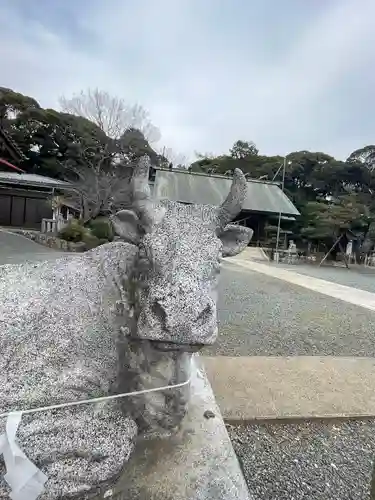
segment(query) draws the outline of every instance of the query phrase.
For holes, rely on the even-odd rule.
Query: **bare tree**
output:
[[[97,89],[89,89],[86,91],[82,91],[78,94],[68,99],[62,96],[59,101],[62,111],[68,113],[84,117],[91,121],[101,128],[110,139],[119,140],[128,130],[133,129],[139,130],[150,143],[157,142],[160,138],[160,132],[151,122],[148,112],[141,105],[128,105],[124,99],[112,96],[107,92]]]
[[[113,207],[119,208],[126,206],[129,200],[129,181],[132,173],[133,163],[139,155],[153,154],[149,142],[158,140],[160,135],[158,129],[152,125],[148,113],[139,105],[130,106],[124,100],[99,89],[90,89],[69,99],[62,97],[59,102],[63,112],[83,117],[97,125],[104,133],[104,138],[92,138],[92,147],[80,149],[78,161],[65,164],[67,179],[74,183],[75,190],[70,197],[76,207],[80,209],[83,218],[86,222],[102,213],[111,211]]]
[[[211,152],[201,153],[197,151],[193,152],[198,160],[207,159],[212,159],[210,160],[217,158],[218,155]]]
[[[65,195],[66,200],[71,202],[80,213],[85,223],[101,214],[108,214],[119,208],[124,208],[129,205],[130,199],[130,181],[133,169],[130,165],[125,165],[113,166],[111,152],[101,151],[99,155],[93,154],[91,160],[88,151],[84,151],[85,157],[84,163],[79,165],[71,164],[66,165],[67,174],[66,179],[71,182],[74,189]]]
[[[175,167],[182,168],[186,168],[187,159],[186,156],[180,153],[176,153],[172,148],[168,148],[164,146],[165,147],[159,148],[159,152],[160,156],[166,159],[168,165],[172,164]]]

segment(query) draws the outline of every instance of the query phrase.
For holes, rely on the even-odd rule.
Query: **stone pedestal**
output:
[[[209,382],[197,356],[193,362],[190,407],[180,432],[171,438],[161,439],[143,440],[137,443],[137,448],[133,455],[116,487],[106,492],[101,498],[123,500],[252,500],[216,402]]]

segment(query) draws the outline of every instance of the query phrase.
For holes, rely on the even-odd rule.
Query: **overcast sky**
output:
[[[195,151],[218,154],[227,151],[236,139],[253,140],[263,154],[284,154],[297,150],[324,151],[344,160],[352,150],[375,142],[375,0],[367,0],[33,0],[0,0],[0,84],[36,98],[43,107],[57,107],[59,95],[69,96],[89,87],[97,87],[124,98],[130,103],[140,103],[150,112],[153,123],[160,128],[162,136],[160,143],[193,159]]]

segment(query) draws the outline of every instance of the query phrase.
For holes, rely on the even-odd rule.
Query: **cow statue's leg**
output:
[[[119,361],[117,353],[118,332],[114,305],[120,297],[109,270],[97,264],[89,252],[84,256],[33,265],[10,266],[0,270],[0,318],[4,321],[0,332],[0,413],[48,406],[106,396],[116,393],[116,383]],[[134,420],[124,414],[118,400],[103,403],[82,405],[65,409],[58,409],[23,416],[16,435],[18,444],[27,456],[48,478],[41,500],[68,499],[75,495],[84,500],[85,492],[106,486],[114,481],[128,459],[133,448],[137,430]],[[9,490],[3,476],[3,464],[0,455],[0,499],[9,499]],[[0,418],[0,435],[5,432],[6,418]],[[28,286],[17,286],[25,280]],[[107,258],[107,268],[112,259]]]
[[[135,423],[130,419],[124,418],[122,412],[114,408],[114,403],[99,406],[89,405],[83,407],[52,411],[40,413],[37,417],[24,415],[17,436],[19,445],[23,450],[27,450],[28,457],[37,467],[45,473],[48,479],[45,485],[47,492],[40,498],[48,500],[66,498],[76,494],[82,500],[85,493],[93,493],[92,485],[99,489],[109,486],[116,480],[133,449],[133,445],[137,430]]]
[[[43,500],[51,500],[76,497],[84,500],[86,494],[98,491],[109,486],[116,480],[133,449],[137,431],[137,427],[133,419],[124,415],[118,400],[106,401],[108,402],[93,403],[72,407],[39,412],[34,414],[25,414],[22,418],[17,434],[17,443],[27,456],[48,478],[45,486],[46,492],[39,498]],[[65,392],[67,400],[75,401],[105,395],[98,387],[94,374],[77,371],[62,382],[61,389]],[[0,499],[7,499],[10,491],[3,478],[3,472],[0,467]],[[5,430],[5,419],[0,420],[0,436]]]

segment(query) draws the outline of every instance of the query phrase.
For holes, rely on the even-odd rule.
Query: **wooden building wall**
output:
[[[5,226],[20,227],[40,230],[41,226],[41,222],[43,218],[52,218],[52,208],[48,205],[49,192],[41,191],[34,189],[0,188],[0,226]]]

